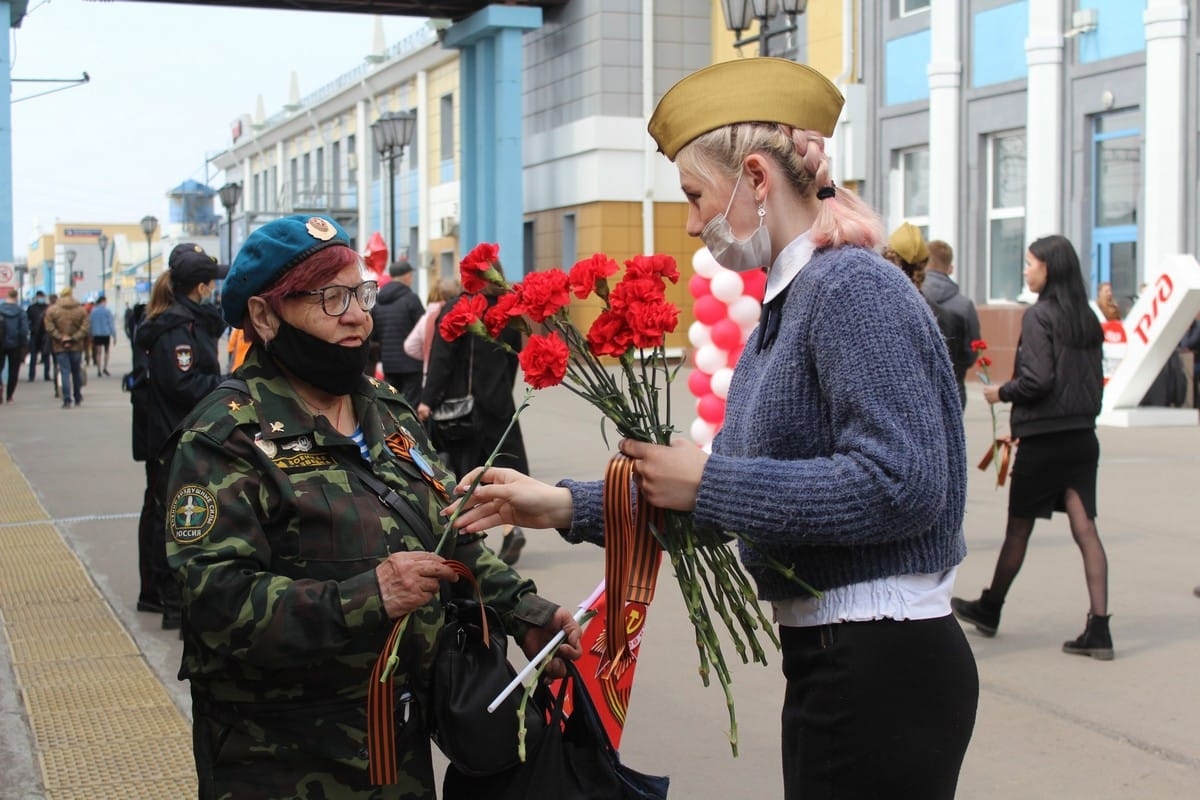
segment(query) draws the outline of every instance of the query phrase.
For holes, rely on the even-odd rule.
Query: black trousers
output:
[[[806,628],[782,627],[783,669],[787,682],[782,719],[783,776],[785,800],[952,800],[964,754],[972,734],[978,698],[978,676],[973,655],[958,623],[949,616],[929,620],[856,622]]]
[[[12,401],[18,383],[23,352],[21,347],[14,347],[8,349],[0,350],[0,362],[7,362],[7,377],[4,400]]]

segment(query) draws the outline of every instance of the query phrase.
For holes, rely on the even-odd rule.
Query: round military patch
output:
[[[198,541],[211,531],[218,517],[218,509],[215,497],[206,488],[196,485],[186,485],[177,492],[170,505],[170,514],[168,520],[168,527],[174,541],[180,544],[188,544]]]

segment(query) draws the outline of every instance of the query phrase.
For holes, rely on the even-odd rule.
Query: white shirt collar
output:
[[[769,271],[763,300],[764,304],[778,296],[810,261],[815,251],[815,247],[810,240],[809,232],[805,231],[783,248]]]

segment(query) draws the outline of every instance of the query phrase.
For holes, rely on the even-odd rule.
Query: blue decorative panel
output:
[[[909,35],[889,40],[885,47],[886,68],[885,83],[885,102],[889,105],[893,105],[929,99],[928,67],[931,51],[931,32],[927,29]]]
[[[1145,31],[1142,17],[1146,3],[1133,0],[1080,0],[1080,9],[1096,9],[1098,16],[1098,26],[1095,31],[1080,35],[1077,40],[1079,44],[1079,62],[1090,63],[1145,50]]]
[[[1025,78],[1027,74],[1025,47],[1029,26],[1027,1],[1017,2],[980,12],[974,16],[972,35],[972,86],[979,87]]]

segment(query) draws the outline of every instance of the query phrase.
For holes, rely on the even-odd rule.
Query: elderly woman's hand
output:
[[[580,646],[582,628],[569,610],[563,607],[559,607],[547,626],[530,629],[520,644],[527,658],[532,659],[561,629],[567,633],[564,641],[555,649],[554,656],[542,674],[546,678],[553,679],[565,677],[566,671],[561,659],[577,660],[582,654]]]
[[[392,554],[375,569],[385,610],[389,618],[396,619],[419,608],[429,602],[439,591],[441,580],[455,582],[458,576],[446,563],[442,557],[428,552],[401,552]]]

